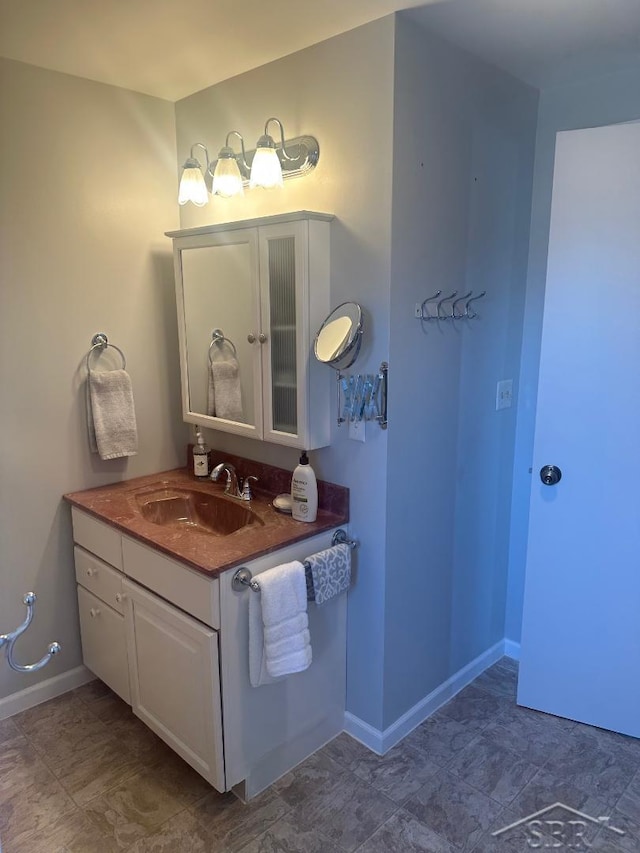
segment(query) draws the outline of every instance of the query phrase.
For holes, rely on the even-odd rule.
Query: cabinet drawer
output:
[[[78,586],[78,598],[83,657],[85,665],[127,703],[131,703],[124,617],[112,609],[102,601],[82,587]]]
[[[74,550],[76,578],[78,583],[104,601],[123,616],[124,610],[122,599],[122,574],[109,566],[90,553],[75,545]]]
[[[122,560],[121,535],[118,531],[106,524],[73,507],[72,510],[73,534],[75,542],[118,569],[122,569]]]
[[[219,581],[205,576],[170,558],[127,537],[122,537],[122,549],[125,574],[207,625],[217,630],[220,626]]]

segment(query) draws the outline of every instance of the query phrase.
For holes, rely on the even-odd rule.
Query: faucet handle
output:
[[[246,501],[250,501],[253,496],[251,490],[251,480],[258,482],[258,478],[251,475],[244,478],[242,491],[241,496],[242,500]]]

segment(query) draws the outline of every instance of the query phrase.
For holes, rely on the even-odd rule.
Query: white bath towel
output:
[[[137,454],[137,429],[131,379],[124,369],[97,372],[90,370],[87,381],[87,414],[90,450],[99,453],[102,460],[131,456]]]
[[[229,354],[223,358],[215,359],[210,362],[210,368],[208,372],[208,389],[207,414],[225,419],[243,422],[244,417],[242,402],[239,364],[235,356]]]
[[[259,575],[260,593],[252,593],[249,624],[250,640],[250,680],[253,687],[269,683],[274,679],[308,669],[312,661],[312,654],[308,625],[306,587],[303,564],[294,560]]]

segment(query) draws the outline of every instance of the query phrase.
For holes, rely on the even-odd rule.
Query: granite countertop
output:
[[[344,524],[348,521],[348,489],[328,483],[319,483],[320,502],[325,508],[319,508],[316,521],[311,523],[296,521],[274,509],[271,502],[278,492],[254,489],[254,498],[247,503],[225,498],[249,509],[255,514],[254,522],[230,534],[221,536],[178,524],[160,525],[144,519],[135,496],[154,488],[186,488],[207,494],[224,495],[224,485],[196,478],[189,469],[181,468],[64,495],[65,500],[75,507],[113,526],[122,532],[211,577],[250,560]],[[260,471],[262,485],[280,486],[282,479],[280,470],[252,462],[248,470],[239,469],[245,476]]]

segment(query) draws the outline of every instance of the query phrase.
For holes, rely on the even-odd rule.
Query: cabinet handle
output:
[[[86,572],[87,576],[92,577],[96,575],[97,573],[97,569],[90,567],[86,569]]]
[[[99,608],[93,608],[93,607],[89,610],[91,618],[94,618],[100,614],[100,612],[101,612]]]
[[[255,335],[253,333],[249,333],[247,336],[247,341],[251,344],[255,343],[256,339]]]
[[[259,338],[258,337],[260,343],[263,344],[267,341],[267,338],[266,334],[262,333],[260,333]]]

